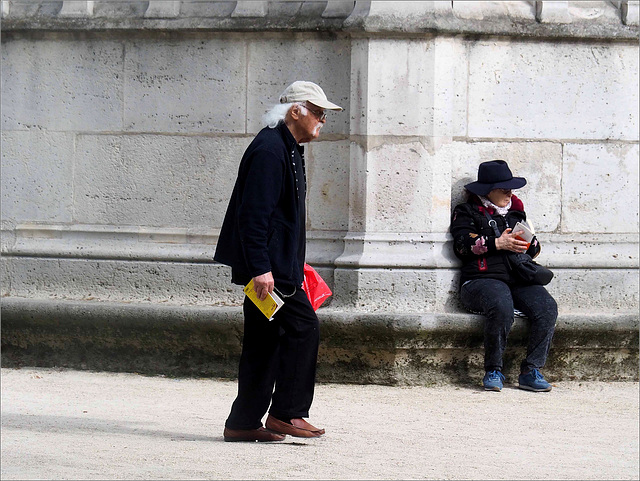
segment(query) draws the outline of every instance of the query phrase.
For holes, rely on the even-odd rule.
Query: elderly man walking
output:
[[[319,338],[318,318],[302,288],[306,238],[305,202],[306,184],[304,149],[300,144],[317,139],[326,120],[325,110],[343,110],[339,106],[329,101],[321,88],[312,82],[296,81],[284,90],[277,105],[264,117],[268,126],[261,130],[246,150],[241,161],[237,178],[222,227],[214,259],[232,268],[232,283],[245,285],[253,279],[257,296],[263,300],[275,290],[285,302],[270,321],[246,296],[244,302],[244,332],[238,379],[238,393],[225,424],[224,441],[282,441],[287,435],[310,438],[321,436],[325,432],[306,422],[313,399]],[[267,411],[266,429],[260,422]]]

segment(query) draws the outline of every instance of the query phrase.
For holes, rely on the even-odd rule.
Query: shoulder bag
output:
[[[551,270],[535,262],[529,254],[509,251],[505,256],[508,267],[515,278],[521,283],[529,285],[547,285],[552,279],[554,275]],[[498,230],[496,221],[490,217],[488,213],[484,210],[484,214],[488,220],[489,224],[493,229],[497,239],[502,235]]]

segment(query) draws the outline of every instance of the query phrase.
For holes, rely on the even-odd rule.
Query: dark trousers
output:
[[[539,369],[545,365],[554,332],[557,315],[557,303],[543,286],[536,285],[526,286],[510,286],[502,281],[491,279],[475,279],[463,285],[460,292],[461,303],[468,309],[486,315],[484,326],[484,341],[485,353],[484,366],[486,371],[503,369],[503,355],[507,342],[507,338],[514,321],[514,307],[526,315],[529,320],[529,331],[526,357],[521,364],[521,372],[525,372],[533,368]]]
[[[262,426],[262,418],[267,411],[278,419],[286,419],[308,417],[311,404],[313,400],[319,339],[319,324],[318,319],[304,291],[298,288],[294,295],[284,299],[284,305],[275,315],[273,320],[269,321],[247,297],[244,302],[244,326],[243,347],[239,366],[238,385],[238,393],[225,426],[231,429],[255,429]]]

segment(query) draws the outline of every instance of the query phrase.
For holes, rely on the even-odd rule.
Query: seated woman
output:
[[[523,232],[511,232],[517,221],[526,222],[526,216],[522,202],[511,191],[523,187],[527,181],[521,177],[514,177],[506,162],[501,159],[480,163],[477,180],[464,186],[468,194],[468,201],[455,207],[450,227],[455,255],[463,261],[460,294],[461,302],[468,310],[485,315],[484,344],[485,349],[483,386],[486,390],[501,391],[505,379],[502,370],[507,337],[514,322],[514,308],[525,314],[530,322],[527,354],[520,367],[519,387],[531,391],[551,391],[551,386],[544,378],[540,371],[546,362],[557,319],[557,303],[542,285],[524,285],[518,282],[510,271],[506,256],[511,252],[528,254],[533,258],[539,254],[540,246],[535,236],[530,244],[516,237]]]

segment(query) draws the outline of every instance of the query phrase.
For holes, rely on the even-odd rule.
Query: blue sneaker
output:
[[[551,391],[552,387],[544,378],[542,374],[535,368],[530,370],[527,374],[520,374],[518,379],[519,383],[519,388],[526,390],[537,392],[546,392]]]
[[[485,390],[490,391],[501,391],[505,377],[500,371],[496,370],[487,371],[483,379],[483,385]]]

